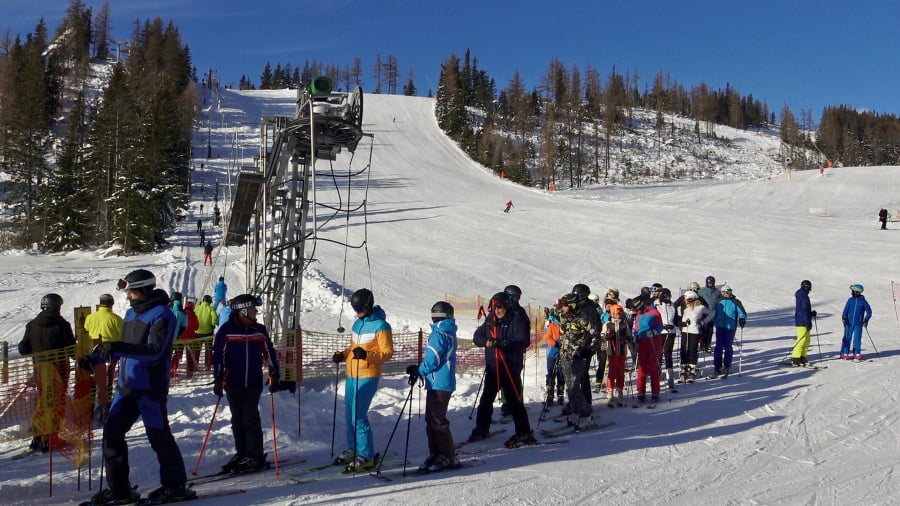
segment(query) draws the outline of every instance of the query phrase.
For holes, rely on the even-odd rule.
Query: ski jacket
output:
[[[424,378],[426,390],[437,390],[451,392],[456,390],[457,338],[457,327],[455,319],[449,318],[431,324],[431,331],[424,352],[424,358],[418,369],[420,375]]]
[[[205,301],[201,301],[201,303],[197,305],[194,311],[198,321],[198,327],[196,331],[198,336],[208,336],[213,334],[215,328],[218,324],[218,317],[214,309],[211,304]]]
[[[715,318],[714,320],[716,328],[733,329],[737,328],[740,319],[746,319],[747,315],[742,306],[733,299],[723,297],[715,307]]]
[[[96,312],[88,315],[85,320],[84,327],[91,338],[96,341],[109,342],[121,340],[122,332],[124,323],[123,318],[113,312],[111,308],[106,306],[99,306]]]
[[[704,300],[708,308],[715,308],[719,301],[723,298],[722,293],[719,288],[715,287],[710,288],[709,286],[704,286],[699,289],[698,294],[700,298]]]
[[[213,352],[214,378],[224,378],[226,385],[237,386],[248,388],[261,388],[266,383],[263,374],[263,364],[267,365],[269,370],[273,372],[279,372],[279,365],[273,344],[264,325],[255,322],[249,326],[244,326],[236,322],[237,317],[230,319],[221,326],[214,339]]]
[[[601,338],[607,341],[607,356],[625,356],[627,351],[627,345],[633,338],[631,327],[625,319],[610,320],[603,324],[601,332]]]
[[[800,327],[812,328],[812,315],[811,304],[808,292],[802,288],[800,288],[795,293],[796,304],[795,309],[795,326]]]
[[[559,321],[556,317],[552,315],[548,317],[548,322],[547,327],[543,335],[543,338],[548,347],[547,352],[547,359],[559,357],[559,341],[561,332],[560,330]]]
[[[637,342],[642,339],[651,338],[661,333],[664,329],[661,316],[658,310],[652,306],[648,308],[644,308],[643,312],[635,313],[634,318],[634,329],[633,333]]]
[[[134,390],[152,390],[159,393],[167,393],[170,382],[172,348],[177,324],[175,316],[167,306],[169,297],[164,290],[156,289],[145,299],[138,301],[132,301],[132,307],[128,310],[124,319],[122,339],[111,359],[121,358],[118,379],[119,387]]]
[[[660,314],[664,333],[675,333],[678,326],[678,318],[676,310],[672,303],[665,303],[657,300],[655,307]]]
[[[516,375],[521,371],[524,361],[524,353],[530,343],[530,326],[526,321],[524,325],[521,319],[512,317],[512,311],[508,310],[504,318],[497,318],[493,310],[486,316],[485,321],[474,331],[473,342],[476,346],[485,348],[485,366],[488,371],[495,373],[506,370],[498,367],[501,354],[511,374]],[[486,346],[489,340],[493,342],[491,347]]]
[[[176,331],[176,336],[180,336],[183,332],[184,333],[188,325],[188,321],[186,313],[182,309],[182,302],[177,300],[172,302],[171,310],[174,315],[176,319],[177,324]]]
[[[591,351],[593,329],[595,329],[589,315],[584,312],[573,311],[567,314],[563,314],[560,321],[560,337],[559,341],[560,357],[565,360],[588,357]]]
[[[872,309],[862,294],[857,297],[850,297],[846,303],[842,315],[842,320],[845,326],[857,327],[866,324],[872,315]]]
[[[57,310],[44,309],[35,318],[26,324],[24,336],[18,345],[20,355],[29,355],[56,350],[61,350],[67,347],[76,345],[76,341],[70,323],[61,316]],[[55,356],[47,358],[54,361],[63,357]],[[72,352],[67,355],[72,356]]]
[[[227,284],[223,281],[218,281],[214,288],[215,302],[220,300],[227,305],[226,295],[227,289]]]
[[[364,378],[376,378],[381,376],[382,364],[390,360],[393,353],[392,331],[391,327],[386,321],[386,315],[382,308],[376,305],[369,314],[355,321],[352,330],[350,346],[343,351],[346,361],[346,373],[347,377]],[[355,359],[351,351],[357,347],[365,349],[367,353],[366,359]]]
[[[199,326],[199,322],[194,309],[193,303],[189,302],[185,304],[184,315],[185,313],[187,321],[187,326],[177,338],[178,339],[195,339],[197,336],[196,332]]]
[[[692,334],[700,334],[700,329],[710,324],[715,319],[715,313],[711,311],[700,303],[691,307],[686,307],[682,316],[683,327],[681,331]]]

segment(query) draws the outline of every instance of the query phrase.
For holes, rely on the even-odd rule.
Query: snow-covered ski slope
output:
[[[527,303],[547,305],[580,281],[599,291],[615,286],[626,297],[655,281],[676,289],[710,274],[729,284],[750,313],[735,353],[735,371],[728,379],[693,383],[662,399],[655,410],[609,409],[595,396],[594,413],[615,426],[571,437],[570,443],[478,454],[487,464],[446,474],[386,483],[367,476],[327,479],[301,485],[265,474],[239,479],[246,494],[218,499],[219,504],[444,504],[448,499],[460,504],[889,504],[899,496],[897,419],[898,347],[891,281],[900,279],[895,255],[900,223],[879,232],[876,215],[879,208],[900,209],[896,167],[845,168],[793,174],[792,181],[763,165],[743,164],[749,179],[624,188],[599,188],[552,194],[511,185],[468,160],[436,127],[429,98],[365,95],[364,130],[374,135],[371,184],[368,195],[368,252],[349,250],[346,291],[370,285],[396,330],[427,328],[428,309],[445,294],[489,296],[510,282],[521,286]],[[162,287],[200,294],[206,278],[224,274],[234,295],[243,285],[242,248],[230,248],[213,269],[204,268],[195,233],[198,204],[211,208],[212,193],[195,194],[193,216],[171,238],[173,248],[159,255],[106,259],[90,253],[44,256],[13,252],[0,256],[0,333],[15,344],[44,292],[57,291],[71,305],[92,303],[128,270],[144,266],[158,273]],[[801,370],[776,366],[794,344],[793,295],[803,278],[813,281],[812,304],[819,313],[809,359],[834,359],[841,336],[840,313],[852,283],[862,283],[875,314],[863,339],[864,363],[826,361],[827,370]],[[258,120],[265,115],[293,113],[294,92],[226,92],[203,113],[212,119],[213,147],[223,158],[203,159],[205,170],[195,172],[195,182],[222,181],[235,131],[242,148],[241,165],[251,165]],[[334,395],[333,382],[308,382],[299,401],[285,393],[277,395],[278,448],[283,456],[301,454],[311,465],[329,461]],[[47,458],[32,458],[0,469],[0,493],[11,504],[63,503],[86,499],[87,492],[75,492],[76,473],[55,459],[55,497],[47,499]],[[344,250],[322,243],[304,287],[304,327],[328,331],[337,328]],[[189,468],[195,463],[216,401],[208,387],[173,390],[169,402],[171,423]],[[409,388],[403,378],[383,378],[370,415],[377,449],[383,451]],[[459,441],[468,435],[481,375],[461,375],[450,408],[451,428]],[[130,437],[133,481],[145,491],[157,486],[156,460],[138,423]],[[232,450],[227,411],[220,408],[201,471],[205,473],[228,458]],[[544,379],[543,359],[527,363],[525,394],[532,426],[537,424]],[[412,417],[409,458],[416,465],[427,455],[422,418]],[[270,400],[264,396],[261,406],[267,449],[272,449]],[[769,149],[770,141],[742,132],[741,149]],[[406,421],[402,422],[390,448],[403,454]],[[336,448],[343,449],[342,399],[338,401]],[[460,320],[460,338],[470,338],[475,320]],[[197,144],[205,157],[205,130],[199,129]],[[124,314],[125,300],[117,293],[116,310]],[[501,212],[507,199],[516,203],[510,214]],[[3,444],[7,456],[23,444]],[[354,218],[351,234],[359,235],[358,218]]]

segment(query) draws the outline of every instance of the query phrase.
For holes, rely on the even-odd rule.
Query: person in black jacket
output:
[[[37,354],[34,358],[35,376],[38,380],[38,395],[33,414],[32,429],[35,434],[30,446],[30,451],[43,452],[49,451],[49,440],[56,439],[59,423],[65,412],[65,402],[70,373],[69,358],[74,356],[74,346],[76,342],[70,323],[61,316],[60,311],[63,301],[60,295],[53,293],[44,296],[40,302],[41,313],[26,325],[24,337],[17,347],[21,356]]]
[[[223,471],[237,473],[265,469],[268,465],[263,448],[263,436],[258,404],[264,383],[262,370],[264,363],[268,367],[270,392],[277,391],[280,375],[278,362],[273,344],[264,325],[256,322],[257,308],[262,303],[258,297],[248,294],[243,294],[232,299],[230,306],[232,310],[229,320],[222,325],[216,334],[213,347],[214,393],[221,397],[225,392],[232,416],[231,425],[234,438],[236,453],[223,467]]]
[[[530,343],[530,327],[527,319],[513,318],[508,295],[500,291],[492,297],[490,303],[490,311],[483,324],[477,328],[472,340],[476,346],[485,348],[485,370],[484,385],[477,409],[476,424],[469,438],[470,442],[486,438],[489,434],[494,402],[498,392],[502,390],[515,426],[515,434],[504,443],[508,447],[537,444],[522,399],[521,373],[524,362],[524,353]]]

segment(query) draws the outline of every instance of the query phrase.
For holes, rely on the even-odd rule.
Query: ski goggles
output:
[[[156,282],[155,277],[151,277],[151,278],[130,282],[124,279],[119,279],[116,286],[118,291],[124,291],[136,289],[145,287],[150,286],[155,286]]]

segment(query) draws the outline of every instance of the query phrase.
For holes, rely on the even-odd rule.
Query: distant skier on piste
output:
[[[514,207],[514,205],[512,201],[511,200],[506,203],[506,206],[504,210],[504,213],[509,213],[512,207]]]

